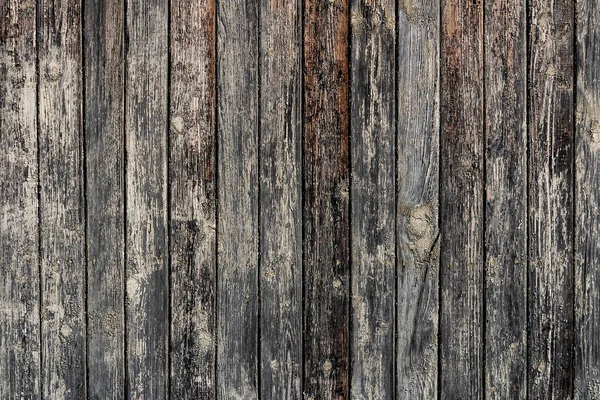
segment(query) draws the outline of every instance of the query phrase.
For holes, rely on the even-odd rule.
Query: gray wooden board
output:
[[[171,335],[170,360],[171,398],[210,399],[215,397],[215,346],[216,254],[215,131],[215,25],[215,2],[211,0],[196,1],[182,0],[171,0],[171,11],[170,60],[171,65],[170,86],[170,148],[169,155],[171,298]]]
[[[258,147],[259,128],[258,21],[259,15],[258,2],[251,0],[218,1],[217,14],[217,110],[218,141],[217,172],[218,217],[217,228],[218,247],[217,264],[217,397],[222,398],[234,398],[253,399],[258,397],[258,277],[259,271],[258,222],[259,210]]]
[[[573,290],[573,190],[573,146],[574,137],[573,114],[573,71],[574,5],[573,1],[552,2],[533,0],[530,4],[530,60],[528,68],[530,93],[529,116],[529,250],[529,346],[528,397],[532,399],[543,398],[572,399],[573,381],[572,355],[574,347],[573,322],[574,295]]]
[[[521,399],[526,397],[527,383],[527,148],[527,102],[526,1],[495,0],[485,3],[484,37],[485,55],[484,75],[485,101],[485,181],[485,241],[486,245],[485,262],[485,292],[486,314],[485,349],[485,397],[495,399]]]
[[[397,248],[397,392],[397,399],[436,398],[438,390],[438,338],[440,233],[439,228],[439,74],[439,0],[423,0],[399,3],[398,18],[397,69],[398,83],[397,106],[398,113],[397,128],[397,202],[396,206]]]
[[[83,102],[81,5],[79,1],[71,0],[63,1],[45,0],[38,3],[39,110],[39,152],[40,206],[41,318],[42,398],[82,399],[86,397],[86,366],[85,283],[86,268],[85,245],[85,200],[83,151],[82,112]]]
[[[134,399],[140,398],[167,399],[169,313],[167,221],[167,153],[168,37],[168,0],[132,0],[127,2],[126,17],[125,122],[125,156],[126,282],[125,327],[126,375],[126,397]]]
[[[260,393],[262,399],[301,399],[302,355],[302,146],[302,81],[301,49],[302,31],[302,1],[271,1],[263,0],[260,4],[260,83],[260,147],[259,151],[260,195],[260,327],[261,337],[260,378],[261,382]]]
[[[353,0],[351,4],[351,94],[351,132],[350,153],[352,214],[350,218],[351,232],[351,320],[350,346],[351,352],[351,398],[386,399],[394,397],[394,374],[395,258],[395,141],[396,134],[395,111],[395,8],[392,0],[373,1]]]
[[[125,254],[124,217],[124,168],[123,127],[124,105],[123,93],[124,81],[124,5],[117,1],[85,2],[84,9],[84,28],[85,120],[87,247],[87,325],[88,397],[92,399],[120,399],[124,397],[125,362],[124,357],[124,275]]]
[[[0,365],[0,398],[5,399],[13,398],[17,394],[25,398],[39,398],[41,378],[40,361],[40,340],[38,230],[38,152],[36,106],[37,93],[36,62],[36,4],[24,5],[15,1],[1,1],[0,6],[0,146],[2,153],[0,164]]]
[[[577,59],[576,128],[575,169],[576,185],[575,200],[576,231],[575,264],[576,324],[575,341],[576,347],[574,365],[575,392],[573,397],[583,399],[600,397],[600,298],[599,294],[600,276],[600,218],[598,210],[600,199],[598,191],[600,184],[600,153],[598,144],[600,140],[600,39],[600,5],[597,0],[581,0],[576,3],[577,11],[575,24],[577,28]]]

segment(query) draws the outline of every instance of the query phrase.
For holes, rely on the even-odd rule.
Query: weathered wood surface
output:
[[[124,357],[124,274],[125,254],[124,215],[124,166],[123,127],[124,105],[123,91],[124,77],[124,5],[114,0],[86,3],[84,9],[84,41],[85,107],[84,111],[85,123],[87,246],[87,326],[88,398],[93,399],[109,398],[120,399],[124,397],[125,362]]]
[[[397,71],[398,77],[397,112],[397,202],[396,206],[397,252],[397,323],[397,399],[436,398],[438,391],[438,365],[439,259],[440,251],[439,208],[439,64],[440,4],[438,0],[423,0],[416,2],[400,2],[398,13]]]
[[[259,35],[258,27],[259,13],[258,1],[250,0],[234,0],[217,3],[217,91],[218,139],[217,172],[218,202],[217,311],[217,397],[222,398],[236,398],[251,399],[258,398],[258,364],[259,360],[258,321],[259,234],[258,230],[259,204],[258,154],[259,150]]]
[[[302,41],[302,1],[277,1],[263,0],[260,4],[260,83],[260,147],[259,151],[260,195],[260,256],[260,330],[261,334],[260,367],[260,395],[262,399],[302,399],[302,196]]]
[[[485,306],[486,319],[485,344],[485,397],[492,399],[526,399],[527,383],[527,154],[527,61],[526,1],[516,1],[495,0],[484,3],[485,59],[484,71],[485,109],[485,259]]]
[[[394,3],[388,0],[376,1],[353,0],[351,4],[351,110],[351,185],[352,213],[350,218],[351,234],[351,328],[351,398],[385,399],[394,397],[394,325],[395,303],[395,145],[395,13]]]
[[[214,0],[193,1],[185,0],[171,0],[170,65],[170,146],[169,170],[170,216],[171,304],[170,376],[171,398],[210,399],[215,397],[215,360],[216,242],[215,103],[215,65],[216,25]]]
[[[168,397],[169,281],[167,224],[168,214],[167,192],[168,78],[168,2],[164,0],[134,0],[127,2],[125,37],[126,43],[125,90],[125,211],[126,230],[125,311],[126,397],[134,399],[142,398],[163,399]]]
[[[574,299],[573,286],[573,215],[574,172],[573,143],[574,137],[573,114],[574,110],[573,81],[574,3],[570,1],[549,1],[533,0],[530,4],[530,42],[529,83],[530,87],[529,122],[529,295],[529,327],[528,398],[572,398],[573,382],[573,318]]]
[[[483,398],[590,399],[600,396],[598,218],[600,95],[600,6],[597,0],[468,1],[464,0],[236,0],[24,1],[0,1],[0,348],[0,399],[152,398],[211,399]]]
[[[85,210],[83,117],[82,36],[82,11],[80,2],[73,0],[63,1],[46,0],[38,2],[38,34],[39,108],[39,170],[40,192],[39,215],[40,219],[41,317],[42,398],[79,399],[86,397],[86,297]]]
[[[576,320],[574,374],[575,386],[574,399],[600,398],[600,298],[599,294],[600,280],[600,219],[599,211],[600,197],[598,190],[600,186],[600,26],[600,3],[596,0],[579,0],[576,4],[576,35],[577,83],[576,102],[575,175],[576,179],[575,206],[575,287],[576,301],[575,316]]]
[[[0,146],[2,153],[0,160],[0,367],[0,399],[11,399],[17,394],[25,398],[39,398],[41,378],[40,359],[40,334],[38,232],[38,146],[36,101],[37,97],[36,8],[34,3],[23,7],[18,1],[2,1],[0,5]]]
[[[348,17],[349,5],[347,0],[327,1],[305,0],[304,31],[304,209],[304,394],[307,399],[330,399],[349,398],[349,294],[350,290],[349,261],[349,115],[348,92],[349,74],[348,45]]]
[[[484,148],[483,75],[483,5],[480,1],[460,0],[441,0],[441,73],[440,116],[441,120],[440,143],[440,210],[441,214],[440,319],[439,333],[440,341],[440,395],[441,399],[478,398],[483,397],[483,344],[484,340],[483,285],[483,245],[484,221],[483,152]]]

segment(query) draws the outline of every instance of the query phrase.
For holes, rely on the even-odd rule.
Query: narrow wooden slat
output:
[[[485,3],[485,57],[484,74],[485,78],[486,152],[486,215],[485,222],[486,262],[485,291],[486,295],[485,370],[485,393],[487,398],[502,399],[521,399],[526,397],[527,350],[527,106],[526,72],[527,68],[526,41],[526,2],[522,1],[493,0]]]
[[[0,398],[12,398],[17,394],[23,398],[38,398],[40,394],[40,351],[38,225],[38,168],[37,161],[38,151],[36,109],[36,8],[34,3],[26,4],[16,1],[1,1],[0,6],[0,146],[2,153],[0,160],[0,364]]]
[[[259,84],[258,73],[258,3],[253,0],[232,0],[217,2],[217,107],[218,123],[217,190],[218,196],[217,317],[217,397],[222,398],[237,398],[252,399],[258,397],[258,239],[259,184],[258,173],[259,102],[258,95]]]
[[[394,348],[395,294],[395,199],[395,89],[395,11],[394,2],[390,0],[353,0],[351,6],[351,139],[351,195],[352,203],[351,226],[351,311],[352,319],[351,342],[351,394],[352,398],[387,399],[394,397],[394,375],[395,371]]]
[[[306,0],[304,20],[304,86],[305,96],[304,119],[304,256],[304,393],[306,399],[328,399],[347,398],[349,394],[348,358],[349,326],[349,169],[348,44],[348,0],[321,1],[317,0]]]
[[[167,347],[169,327],[168,309],[167,198],[167,139],[168,31],[168,0],[129,0],[126,6],[126,39],[128,43],[126,54],[125,100],[126,198],[126,361],[127,379],[126,396],[133,399],[142,398],[162,399],[167,397]]]
[[[216,233],[215,162],[215,5],[214,0],[171,0],[171,40],[170,55],[171,59],[170,122],[170,226],[171,288],[171,397],[181,399],[210,399],[215,397],[215,299]]]
[[[483,394],[483,236],[483,41],[482,33],[483,7],[481,2],[466,0],[442,0],[441,14],[441,131],[440,135],[441,166],[440,203],[441,221],[441,264],[440,273],[441,297],[440,322],[441,398],[480,398]]]
[[[38,3],[39,82],[39,114],[40,204],[42,350],[42,398],[75,399],[84,398],[86,393],[85,298],[85,238],[82,111],[82,60],[81,3],[76,0],[61,1],[45,0]]]
[[[91,399],[107,398],[120,399],[124,396],[124,207],[123,97],[124,73],[124,43],[123,38],[124,8],[121,2],[109,0],[86,3],[84,8],[85,88],[85,139],[87,186],[87,257],[88,261],[87,284],[87,321],[88,369],[89,373],[88,394]]]
[[[302,349],[302,129],[301,94],[302,14],[301,1],[280,1],[262,0],[260,17],[261,35],[260,49],[261,85],[260,122],[261,126],[260,139],[260,289],[261,304],[260,315],[261,349],[260,369],[261,383],[260,391],[262,399],[301,399]]]
[[[576,241],[575,256],[576,330],[575,335],[576,353],[574,377],[575,381],[575,398],[587,399],[600,397],[600,299],[598,292],[600,285],[600,218],[598,211],[600,196],[598,189],[600,185],[600,26],[600,5],[597,0],[578,0],[577,5],[576,23],[577,31],[577,82],[575,170],[576,184],[576,211]]]
[[[573,340],[573,218],[573,142],[574,138],[573,115],[573,63],[574,1],[532,0],[530,4],[530,48],[529,81],[530,88],[529,133],[529,308],[530,319],[528,397],[532,399],[549,398],[566,399],[572,396],[573,376],[572,372]]]
[[[410,400],[420,398],[434,399],[437,395],[438,380],[439,258],[440,254],[439,237],[439,81],[439,0],[423,0],[416,2],[400,3],[398,26],[398,103],[397,162],[397,269],[398,273],[397,298],[397,398]]]

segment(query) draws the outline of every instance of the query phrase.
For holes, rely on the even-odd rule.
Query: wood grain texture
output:
[[[347,0],[322,1],[306,0],[304,20],[304,90],[305,96],[304,119],[304,299],[304,394],[306,399],[340,399],[349,397],[349,259],[349,105],[348,15],[349,7]]]
[[[258,264],[259,170],[258,160],[259,116],[258,25],[259,15],[258,2],[253,0],[219,1],[217,9],[217,80],[218,150],[218,253],[217,310],[218,314],[217,375],[217,397],[222,398],[234,398],[253,399],[258,397],[258,286],[259,268]]]
[[[128,46],[126,50],[125,140],[126,160],[126,312],[126,364],[127,378],[126,397],[134,399],[143,398],[162,399],[167,397],[167,360],[169,324],[168,311],[169,301],[167,225],[167,144],[168,123],[167,119],[168,73],[168,0],[133,0],[127,2],[126,17],[126,39]]]
[[[183,399],[210,399],[215,397],[215,346],[216,254],[215,137],[215,4],[213,0],[171,0],[171,10],[170,143],[170,205],[171,309],[171,345],[170,349],[171,397]]]
[[[485,294],[486,298],[485,364],[485,397],[493,399],[521,399],[526,397],[527,383],[527,159],[527,68],[526,1],[493,0],[485,3],[485,62],[484,69],[485,83],[485,146],[486,156],[485,232],[486,254]]]
[[[408,1],[399,3],[397,72],[398,76],[397,186],[396,221],[397,237],[396,241],[397,261],[397,399],[436,398],[438,391],[438,336],[440,239],[439,224],[439,42],[440,25],[439,0],[423,0],[418,2]]]
[[[84,8],[85,88],[85,130],[87,214],[87,320],[88,398],[93,399],[109,398],[118,399],[124,398],[124,265],[125,261],[124,210],[124,150],[123,146],[124,86],[124,7],[119,1],[103,1],[86,3]]]
[[[86,378],[85,271],[86,267],[85,250],[85,211],[82,115],[83,98],[82,65],[82,19],[80,2],[75,0],[62,1],[46,0],[38,2],[39,86],[39,143],[41,274],[42,364],[42,397],[56,399],[80,399],[86,396]]]
[[[261,399],[301,399],[302,351],[302,120],[301,46],[302,16],[301,1],[278,1],[262,0],[260,16],[261,35],[260,40],[261,91],[260,116],[261,125],[260,138],[260,296],[261,300],[260,317],[261,346],[260,371]]]
[[[441,131],[440,135],[441,155],[440,209],[441,213],[441,258],[440,281],[441,288],[440,331],[441,383],[440,398],[479,398],[483,396],[483,231],[483,146],[483,4],[478,1],[454,0],[442,0],[441,14]]]
[[[394,348],[395,284],[395,160],[395,116],[395,9],[393,1],[353,0],[351,4],[351,154],[351,199],[352,203],[351,226],[351,313],[352,317],[351,342],[351,398],[388,399],[394,397],[394,377],[395,371]]]
[[[528,397],[534,399],[558,398],[563,399],[572,398],[573,374],[572,365],[573,343],[573,308],[574,304],[573,283],[573,142],[574,138],[573,115],[573,65],[574,3],[570,1],[549,1],[533,0],[530,4],[530,55],[529,72],[530,94],[529,131],[529,299],[530,327]]]
[[[600,28],[600,5],[597,0],[580,0],[576,3],[577,11],[575,24],[577,28],[576,57],[577,61],[576,126],[575,170],[576,184],[575,224],[576,228],[575,257],[576,330],[575,335],[575,399],[600,398],[600,298],[598,294],[600,283],[600,216],[598,210],[600,203],[600,195],[597,189],[600,185]]]
[[[0,398],[5,399],[40,397],[40,351],[38,225],[38,148],[36,108],[37,90],[36,67],[36,8],[34,4],[23,4],[17,1],[2,1],[0,5],[0,146],[2,153],[0,160],[0,364]]]

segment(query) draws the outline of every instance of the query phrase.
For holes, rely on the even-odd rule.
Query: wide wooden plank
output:
[[[600,298],[598,291],[600,283],[600,216],[598,212],[600,179],[600,27],[600,5],[597,0],[580,0],[576,3],[577,11],[575,24],[577,28],[576,56],[577,62],[576,124],[575,173],[576,180],[575,207],[576,225],[575,260],[576,327],[575,336],[576,353],[574,377],[575,383],[574,397],[583,399],[600,397]]]
[[[75,0],[61,1],[45,0],[38,3],[39,84],[39,142],[41,274],[42,364],[42,398],[77,399],[84,398],[86,391],[86,381],[85,268],[85,210],[82,116],[82,51],[81,3]]]
[[[530,88],[529,131],[529,301],[530,328],[528,397],[532,399],[558,398],[563,399],[571,398],[573,386],[573,310],[574,304],[573,281],[573,163],[574,128],[573,123],[574,1],[532,0],[530,4],[530,43],[529,84]]]
[[[260,67],[261,96],[260,103],[260,230],[260,296],[261,300],[260,317],[261,346],[260,369],[260,391],[262,399],[301,399],[302,351],[302,129],[301,95],[302,13],[301,1],[280,1],[262,0],[260,4]]]
[[[0,160],[0,364],[0,398],[13,398],[16,394],[27,399],[40,397],[40,349],[38,227],[38,152],[36,107],[37,91],[36,66],[36,8],[34,3],[25,4],[15,1],[1,1],[0,6],[0,146],[2,153]]]
[[[527,105],[526,2],[522,1],[493,0],[485,3],[485,63],[484,67],[485,84],[485,116],[486,208],[485,219],[486,267],[485,284],[486,306],[485,356],[485,393],[487,398],[502,399],[521,399],[526,397],[527,383],[527,150]]]
[[[351,234],[351,313],[352,323],[350,348],[351,352],[351,397],[356,398],[383,399],[394,397],[394,377],[395,371],[394,348],[395,292],[395,148],[395,104],[395,11],[394,2],[390,0],[353,0],[351,4],[351,134],[351,185],[352,213],[350,218]]]
[[[85,130],[87,214],[87,296],[88,396],[93,399],[102,398],[120,399],[124,397],[124,244],[124,151],[123,146],[124,86],[124,7],[120,1],[91,2],[84,7],[85,89]]]
[[[258,27],[259,11],[257,2],[253,0],[218,1],[217,14],[217,105],[218,125],[217,188],[218,198],[217,315],[217,394],[219,398],[235,398],[252,399],[258,397],[258,272],[259,205],[258,150],[259,124]]]
[[[126,17],[126,40],[128,44],[126,51],[125,102],[126,206],[126,345],[127,397],[132,399],[143,398],[162,399],[167,397],[167,360],[169,324],[168,256],[167,233],[167,124],[168,48],[168,0],[134,0],[127,2]]]
[[[216,222],[215,169],[215,7],[214,0],[171,0],[171,38],[170,57],[171,61],[170,94],[170,217],[171,299],[171,348],[170,361],[171,397],[183,399],[209,399],[215,397],[215,326]]]
[[[397,251],[397,399],[436,398],[438,390],[438,338],[440,234],[439,229],[439,31],[439,0],[421,0],[399,4],[398,17],[398,100],[397,163],[396,247]]]
[[[441,14],[441,126],[440,141],[441,161],[440,170],[441,254],[440,283],[441,287],[440,332],[441,398],[479,398],[483,396],[483,215],[483,29],[483,5],[480,1],[460,0],[442,0]]]
[[[348,22],[349,6],[347,0],[328,1],[306,0],[304,20],[304,91],[305,95],[304,120],[304,295],[304,396],[309,399],[347,398],[349,394],[349,222],[349,115],[348,92],[349,74],[348,45]]]

